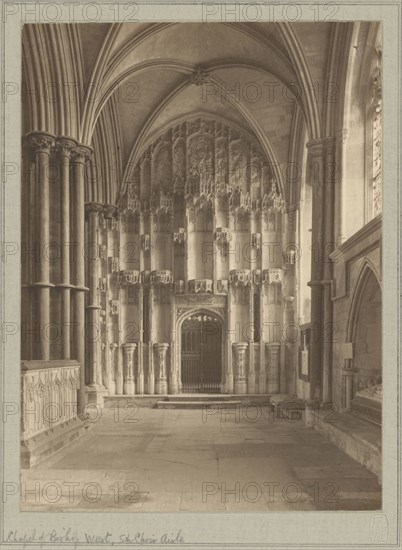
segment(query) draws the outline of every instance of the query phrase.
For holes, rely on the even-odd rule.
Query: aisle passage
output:
[[[381,508],[381,489],[375,476],[318,433],[301,422],[273,419],[265,406],[257,411],[244,407],[234,411],[166,410],[146,408],[104,409],[100,419],[85,436],[57,455],[22,473],[22,510],[82,511],[89,510],[192,512],[203,511],[255,512],[311,510],[376,510]]]

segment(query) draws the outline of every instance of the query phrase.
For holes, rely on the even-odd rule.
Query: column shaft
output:
[[[35,182],[37,202],[36,219],[37,242],[35,244],[39,254],[39,259],[36,269],[36,279],[33,285],[36,289],[37,319],[38,334],[35,357],[39,360],[50,361],[50,342],[48,334],[50,322],[50,291],[48,250],[49,242],[49,227],[50,221],[49,204],[49,164],[51,148],[54,144],[54,140],[52,136],[42,133],[29,134],[29,140],[35,151],[35,169],[36,173]]]
[[[61,234],[60,238],[61,246],[61,273],[60,277],[61,305],[61,355],[62,359],[68,359],[71,357],[70,340],[70,294],[71,290],[70,271],[70,154],[75,145],[73,141],[62,138],[57,140],[57,147],[59,151],[60,167],[60,199],[61,205],[60,209],[61,217]]]
[[[81,410],[85,403],[85,386],[87,381],[85,355],[85,293],[86,289],[85,284],[85,213],[84,209],[85,191],[85,158],[89,153],[89,149],[82,147],[78,147],[73,154],[73,165],[72,210],[73,215],[72,226],[72,240],[74,247],[74,255],[72,263],[72,278],[75,286],[74,293],[73,339],[74,349],[74,356],[80,364],[80,388],[78,398],[79,407]]]
[[[99,241],[98,237],[99,227],[99,214],[103,208],[102,204],[91,202],[93,203],[86,203],[85,207],[89,220],[89,242],[86,247],[86,255],[88,259],[89,283],[89,305],[87,306],[88,314],[88,331],[89,363],[88,368],[89,382],[91,385],[102,386],[102,378],[99,358],[100,342],[100,309],[98,292],[99,272]]]

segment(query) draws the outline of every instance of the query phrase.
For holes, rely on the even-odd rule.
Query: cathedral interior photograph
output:
[[[380,22],[79,23],[25,24],[22,30],[21,336],[21,511],[53,512],[222,512],[351,511],[382,510],[382,279],[381,275],[382,187],[382,27]]]

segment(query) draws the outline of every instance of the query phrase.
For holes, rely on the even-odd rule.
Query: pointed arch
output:
[[[374,276],[381,290],[382,290],[382,286],[381,279],[373,263],[366,257],[363,262],[357,279],[351,302],[346,334],[346,342],[354,342],[355,338],[358,317],[363,297],[370,277]]]

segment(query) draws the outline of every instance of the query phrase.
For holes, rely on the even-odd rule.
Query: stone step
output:
[[[242,400],[175,400],[169,399],[171,400],[166,400],[158,401],[156,405],[157,409],[194,409],[217,408],[235,408],[242,405]]]
[[[211,401],[230,401],[234,400],[245,401],[269,401],[269,395],[262,395],[246,394],[242,395],[230,394],[201,394],[188,394],[182,395],[182,394],[166,396],[163,400],[166,401],[179,401],[183,402],[188,401],[204,401],[202,402]]]
[[[261,406],[269,406],[269,394],[203,394],[196,394],[173,394],[165,395],[159,394],[150,395],[146,394],[140,395],[112,395],[104,397],[104,404],[105,408],[112,408],[119,407],[123,408],[127,406],[133,405],[146,408],[157,408],[157,402],[171,402],[171,401],[183,403],[188,402],[195,402],[204,403],[209,402],[214,403],[219,402],[238,401],[246,405],[250,403]]]
[[[331,421],[327,420],[328,415],[328,411],[323,411],[315,416],[314,428],[321,433],[326,436],[339,448],[344,451],[351,457],[376,475],[380,484],[382,475],[381,426],[374,424],[355,412],[349,411],[337,414]]]
[[[351,403],[351,411],[359,415],[369,421],[377,425],[381,426],[382,422],[382,410],[381,403],[373,400],[362,397],[356,396]]]

